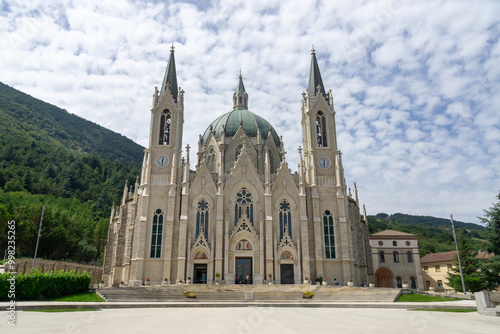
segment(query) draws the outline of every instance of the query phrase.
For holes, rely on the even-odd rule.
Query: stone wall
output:
[[[91,286],[100,282],[102,276],[103,268],[100,266],[90,265],[75,263],[60,261],[37,259],[35,262],[35,269],[40,269],[43,273],[47,273],[53,271],[60,271],[62,270],[67,272],[73,270],[77,273],[83,273],[84,271],[90,273],[92,279]],[[19,274],[26,274],[30,272],[32,268],[33,259],[29,258],[24,258],[15,260],[16,268],[16,272]]]

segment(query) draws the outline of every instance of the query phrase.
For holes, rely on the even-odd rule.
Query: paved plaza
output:
[[[118,333],[122,334],[131,333],[202,333],[235,334],[266,333],[281,334],[304,333],[368,333],[372,334],[383,333],[442,333],[487,334],[500,332],[500,318],[481,316],[477,312],[465,313],[452,313],[421,311],[410,311],[402,309],[358,308],[307,308],[285,307],[240,307],[220,308],[211,307],[207,308],[160,308],[108,309],[100,311],[51,313],[17,311],[17,324],[15,328],[7,324],[7,312],[1,312],[3,321],[0,325],[0,333]]]

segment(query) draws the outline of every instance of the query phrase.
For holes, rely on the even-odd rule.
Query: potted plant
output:
[[[191,278],[192,277],[188,276],[186,282],[186,284],[191,284],[192,283]]]
[[[184,291],[184,294],[186,298],[196,298],[196,294],[193,292]]]
[[[124,281],[120,281],[119,287],[126,287],[126,283],[125,285]]]
[[[352,279],[349,279],[348,284],[349,287],[353,287],[354,285],[354,283]]]
[[[322,281],[322,285],[325,286],[327,285],[327,283],[326,279],[323,279]]]
[[[150,279],[148,276],[145,280],[144,284],[147,286],[151,285],[150,284]]]
[[[168,285],[168,279],[169,278],[165,277],[162,283],[162,285]]]
[[[268,274],[268,281],[267,281],[269,285],[273,285],[274,283],[272,279],[272,274]]]
[[[314,293],[312,292],[304,291],[303,294],[303,298],[310,299],[314,296]]]
[[[369,286],[371,288],[375,287],[375,285],[373,281],[370,281]]]
[[[306,277],[304,279],[304,284],[309,284],[309,279],[310,278]]]
[[[183,280],[178,280],[177,283],[177,285],[182,285],[183,284]]]
[[[98,286],[100,287],[98,288],[104,288],[105,287],[104,280],[101,280]]]
[[[220,274],[218,273],[215,274],[215,279],[214,283],[217,285],[219,285],[221,282],[220,278]]]
[[[434,285],[430,285],[429,287],[429,291],[435,291],[435,289]]]
[[[404,289],[408,289],[409,287],[408,283],[405,279],[405,281],[403,281],[402,288]]]

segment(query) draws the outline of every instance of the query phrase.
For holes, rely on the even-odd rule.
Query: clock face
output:
[[[167,165],[169,160],[166,156],[160,156],[158,157],[156,162],[159,167],[163,167]]]
[[[329,160],[326,158],[321,158],[318,162],[319,166],[322,168],[329,168],[331,164]]]

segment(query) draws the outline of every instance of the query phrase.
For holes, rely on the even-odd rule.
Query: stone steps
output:
[[[399,294],[400,289],[374,288],[357,288],[299,285],[249,285],[245,286],[231,285],[171,285],[169,286],[137,287],[109,288],[99,289],[98,293],[109,302],[130,301],[158,302],[167,301],[187,301],[183,291],[187,291],[196,293],[196,301],[298,301],[302,300],[303,291],[310,291],[314,293],[313,300],[325,302],[335,302],[339,301],[346,302],[350,301],[363,302],[393,302]]]

